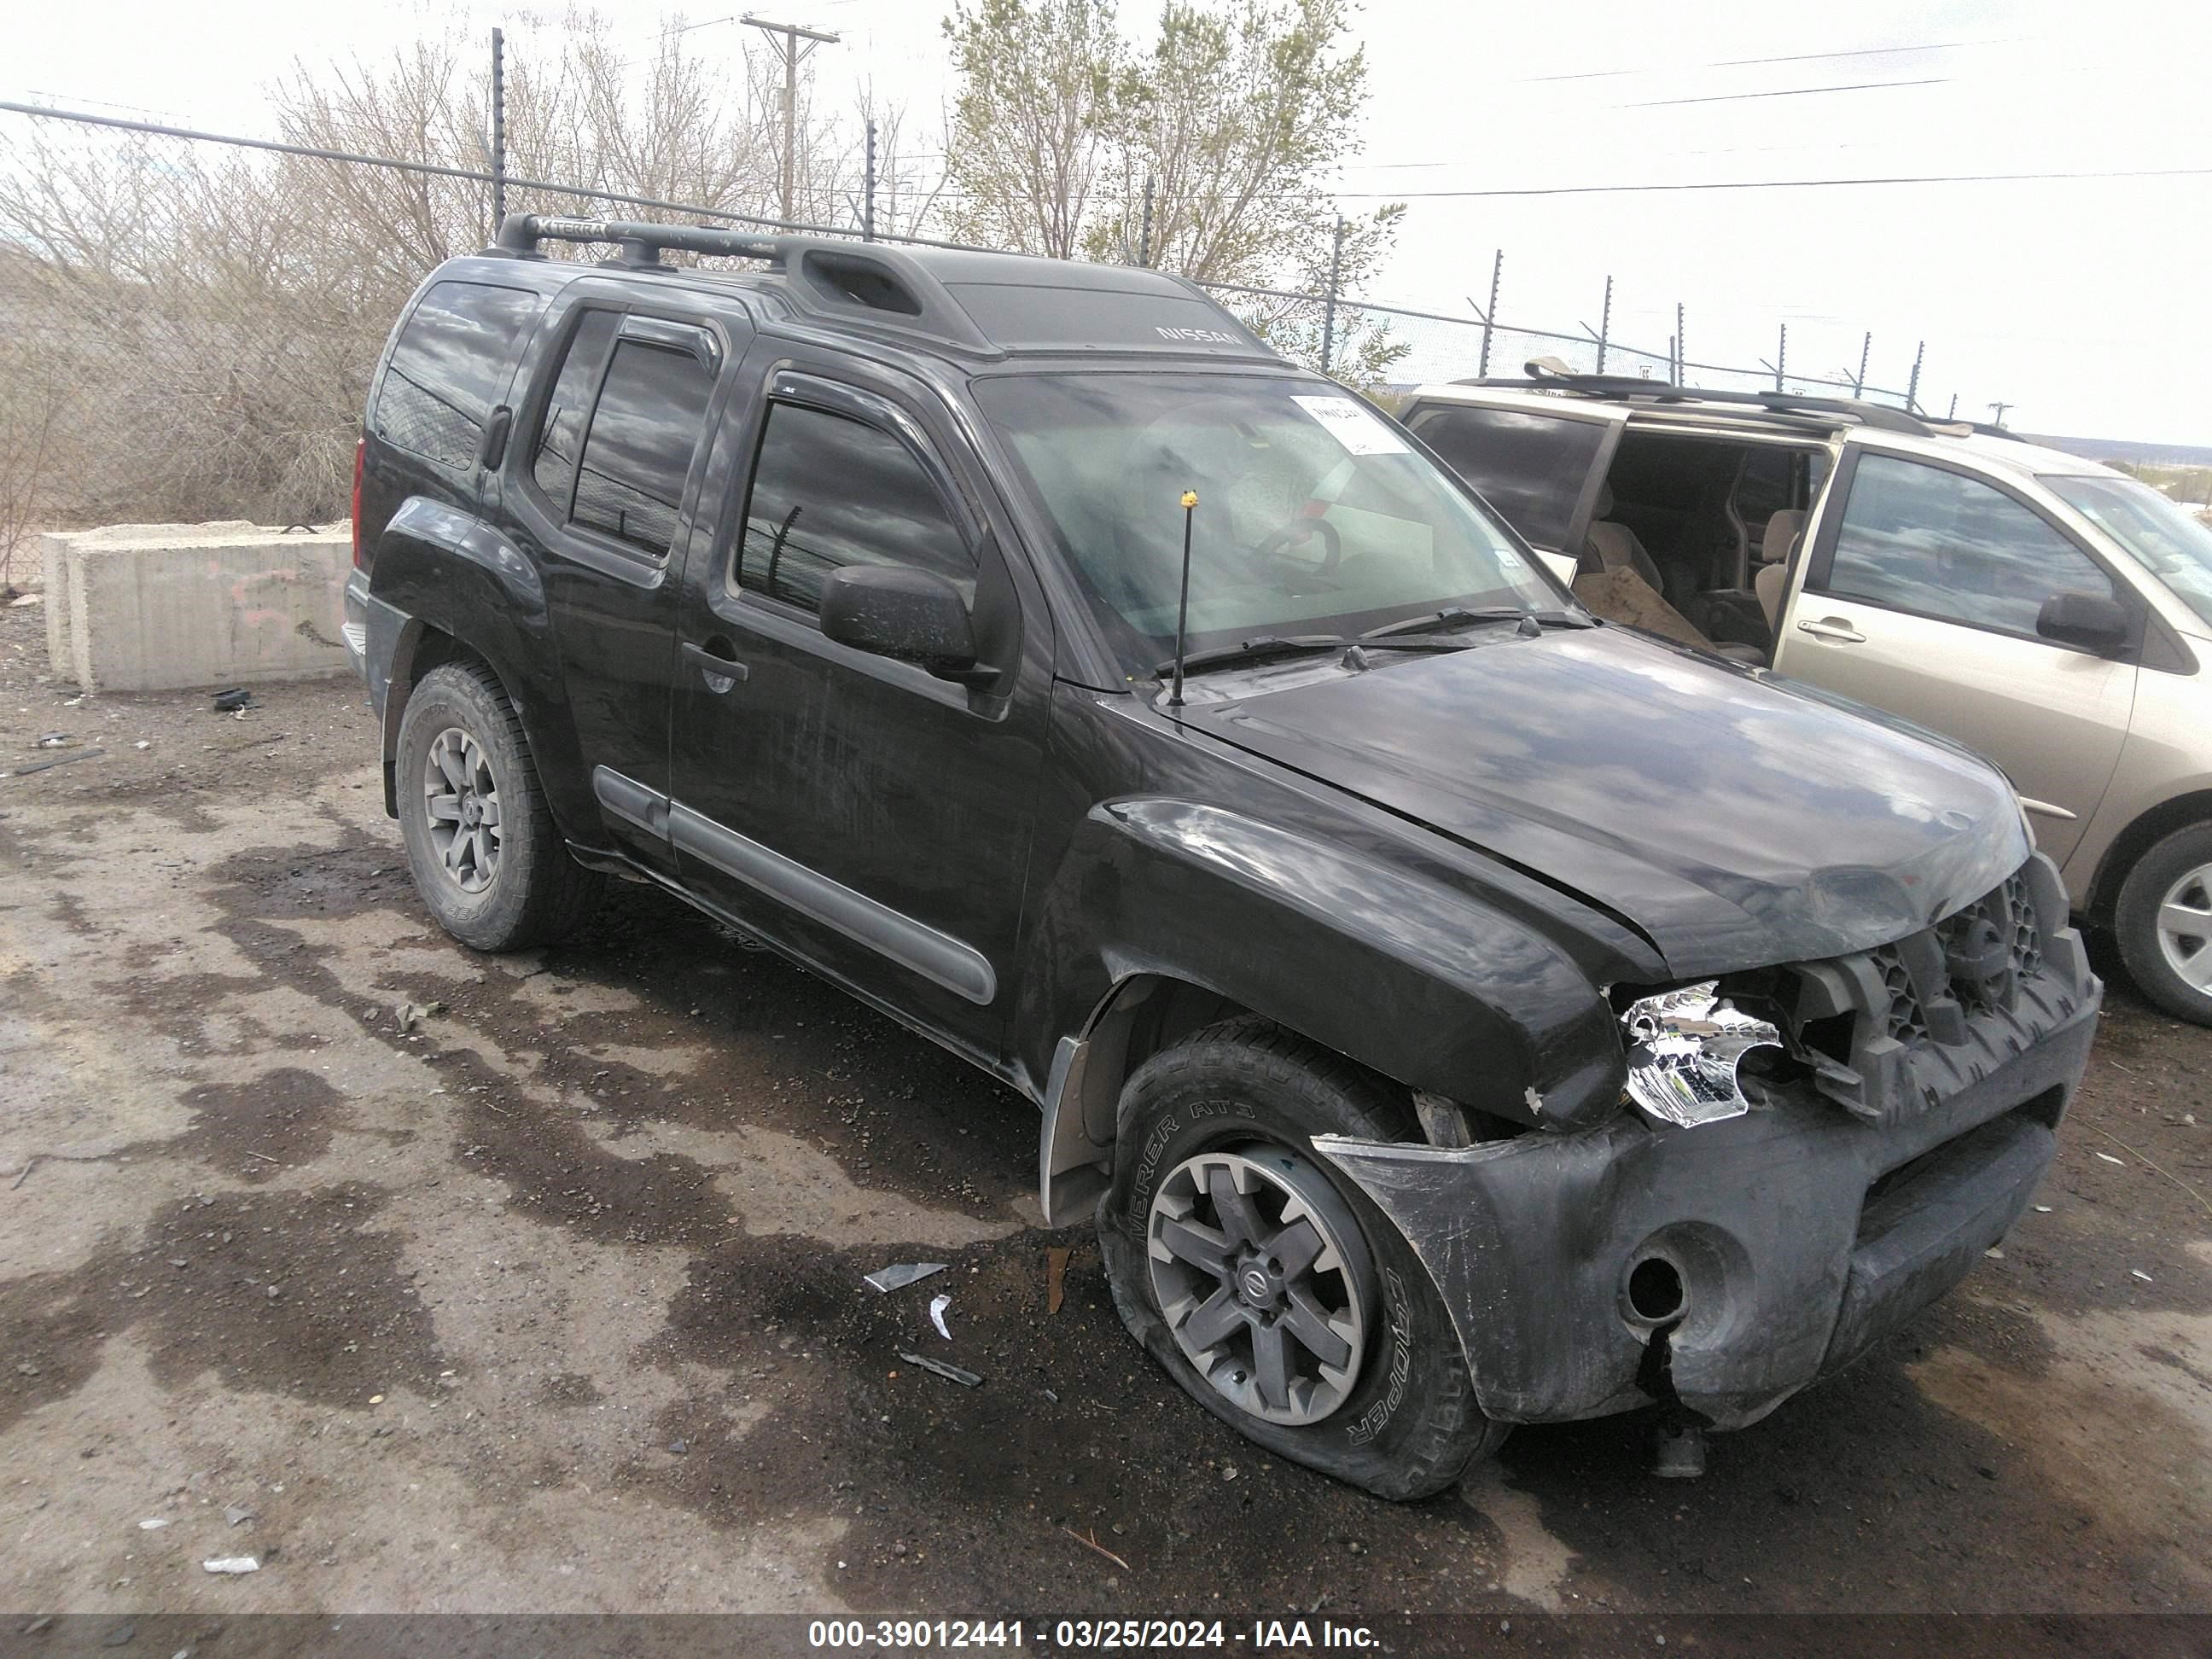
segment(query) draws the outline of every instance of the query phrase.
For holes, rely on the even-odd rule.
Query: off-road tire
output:
[[[2169,961],[2160,938],[2160,911],[2175,884],[2193,872],[2212,867],[2212,823],[2197,823],[2176,830],[2153,845],[2133,866],[2121,886],[2114,912],[2114,932],[2122,960],[2140,994],[2169,1014],[2201,1025],[2212,1025],[2212,993],[2193,987]],[[2212,952],[2212,939],[2201,948]]]
[[[436,665],[416,685],[403,713],[395,758],[396,793],[403,839],[414,884],[441,927],[465,945],[489,952],[511,951],[548,944],[570,931],[586,916],[603,889],[602,878],[575,863],[553,821],[514,706],[488,668],[457,660]],[[496,867],[482,891],[465,892],[444,866],[424,805],[424,775],[431,746],[444,733],[458,728],[478,745],[498,788],[500,843]]]
[[[1112,1183],[1097,1206],[1097,1234],[1115,1306],[1127,1327],[1188,1394],[1249,1439],[1283,1456],[1394,1501],[1421,1498],[1451,1486],[1472,1462],[1496,1450],[1509,1430],[1480,1412],[1452,1322],[1410,1245],[1364,1194],[1312,1149],[1313,1136],[1332,1133],[1384,1140],[1419,1136],[1408,1103],[1397,1103],[1376,1079],[1340,1057],[1257,1018],[1240,1018],[1207,1027],[1146,1061],[1125,1085]],[[1361,1370],[1343,1404],[1328,1417],[1304,1426],[1284,1425],[1237,1407],[1185,1356],[1160,1309],[1147,1259],[1147,1222],[1157,1184],[1184,1160],[1202,1152],[1239,1147],[1283,1148],[1326,1176],[1361,1231],[1378,1291]]]

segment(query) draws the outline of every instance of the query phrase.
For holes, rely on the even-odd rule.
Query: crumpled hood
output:
[[[1244,749],[1350,791],[1563,885],[1629,920],[1655,941],[1674,973],[1686,977],[1849,953],[1919,931],[1997,886],[2030,851],[2014,793],[1996,769],[1967,754],[1775,678],[1721,666],[1613,627],[1494,640],[1455,653],[1391,659],[1368,672],[1297,679],[1273,691],[1255,675],[1249,694],[1187,706],[1182,718]]]

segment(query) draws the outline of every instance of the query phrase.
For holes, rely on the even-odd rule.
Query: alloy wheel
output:
[[[483,745],[462,727],[447,727],[432,740],[426,757],[422,783],[423,802],[431,841],[447,875],[465,892],[481,893],[495,879],[501,854],[501,805],[498,783]]]
[[[1272,1423],[1297,1427],[1322,1421],[1342,1406],[1358,1380],[1375,1297],[1373,1267],[1357,1221],[1334,1188],[1314,1165],[1284,1151],[1257,1147],[1200,1152],[1180,1163],[1161,1180],[1148,1213],[1147,1243],[1152,1287],[1169,1328],[1184,1355],[1216,1390],[1239,1409]]]
[[[2203,865],[2185,873],[2168,889],[2155,915],[2158,942],[2166,964],[2186,983],[2200,992],[2212,992],[2212,865]]]

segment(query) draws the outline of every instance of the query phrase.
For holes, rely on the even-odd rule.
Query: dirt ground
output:
[[[434,931],[413,894],[374,780],[373,726],[350,681],[266,688],[243,719],[215,714],[204,694],[82,700],[46,681],[41,617],[0,610],[0,770],[101,746],[106,753],[0,785],[0,1608],[45,1611],[541,1610],[1224,1613],[1893,1611],[2123,1612],[2212,1609],[2212,1168],[2211,1032],[2175,1025],[2113,981],[2095,1060],[2037,1209],[1950,1301],[1852,1372],[1712,1448],[1711,1473],[1685,1484],[1650,1477],[1637,1421],[1523,1431],[1457,1492],[1391,1507],[1260,1455],[1174,1391],[1117,1324],[1087,1234],[1037,1225],[1033,1108],[919,1039],[656,892],[623,885],[584,934],[539,956],[479,957]],[[952,1264],[928,1285],[879,1297],[860,1276],[917,1257]],[[971,1391],[901,1360],[900,1350],[948,1358],[987,1378]],[[1046,1249],[1073,1245],[1065,1306],[1045,1311]],[[250,1553],[258,1573],[213,1577],[203,1559]],[[934,1291],[952,1295],[948,1344],[926,1322]]]

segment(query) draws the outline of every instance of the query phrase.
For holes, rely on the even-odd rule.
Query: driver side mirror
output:
[[[830,571],[822,586],[819,621],[824,637],[859,650],[918,664],[940,678],[971,683],[995,677],[995,671],[979,665],[969,605],[948,580],[934,573],[907,566],[854,564]]]
[[[2131,631],[2130,618],[2124,606],[2108,596],[2080,592],[2061,592],[2046,599],[2039,612],[2035,631],[2042,638],[2101,653],[2115,650],[2127,643]]]

